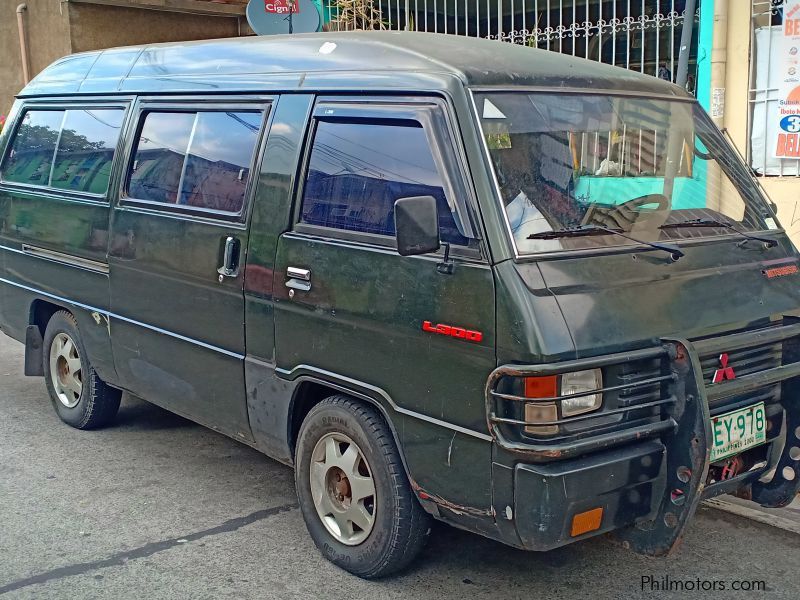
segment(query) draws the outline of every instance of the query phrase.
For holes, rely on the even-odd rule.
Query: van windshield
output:
[[[476,106],[503,202],[508,225],[519,254],[614,246],[637,243],[619,233],[647,242],[675,241],[779,228],[754,181],[701,108],[695,102],[607,95],[511,92],[475,93]]]

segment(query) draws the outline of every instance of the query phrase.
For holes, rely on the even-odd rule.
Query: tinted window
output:
[[[242,209],[252,161],[263,116],[261,112],[204,111],[195,113],[179,113],[153,112],[147,113],[136,150],[127,192],[133,198],[162,203],[171,203],[224,212],[237,213]]]
[[[146,114],[145,121],[141,131],[129,180],[128,191],[130,196],[139,199],[165,203],[176,203],[177,196],[184,160],[195,118],[195,113],[161,113],[151,112]]]
[[[453,214],[446,200],[441,177],[433,158],[425,132],[418,124],[390,125],[335,122],[318,122],[304,190],[301,221],[305,223],[354,231],[391,236],[395,234],[394,203],[398,198],[427,195],[434,196],[438,203],[439,223],[442,240],[457,244],[466,244],[467,240],[458,232]]]
[[[197,114],[197,120],[186,163],[179,203],[209,209],[228,212],[239,212],[243,205],[246,187],[250,174],[250,165],[256,145],[261,121],[261,114],[240,112],[202,112]]]
[[[2,175],[5,181],[46,186],[49,180],[51,166],[57,142],[64,111],[29,111],[26,112],[11,144],[11,149],[3,166]]]
[[[113,157],[121,129],[124,113],[121,109],[97,109],[95,110],[68,110],[64,122],[58,144],[51,180],[52,187],[96,194],[104,194],[107,190]]]

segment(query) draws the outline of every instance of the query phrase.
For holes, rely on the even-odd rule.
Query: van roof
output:
[[[57,61],[45,69],[20,93],[20,97],[79,93],[90,94],[191,91],[307,90],[341,88],[441,88],[445,79],[459,78],[467,86],[526,86],[627,91],[677,96],[688,95],[681,88],[657,78],[583,59],[509,43],[454,35],[415,32],[359,31],[232,38],[117,48],[71,55]]]

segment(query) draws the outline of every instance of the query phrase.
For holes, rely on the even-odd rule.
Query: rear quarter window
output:
[[[2,168],[2,181],[18,183],[104,196],[108,188],[114,154],[121,131],[124,115],[123,108],[85,109],[49,110],[30,109],[25,112],[10,144],[10,149]]]
[[[105,194],[108,187],[114,153],[123,123],[124,111],[113,109],[88,109],[84,110],[68,110],[65,117],[52,170],[51,187],[94,194]]]
[[[2,169],[2,180],[8,182],[47,186],[49,182],[50,170],[64,114],[64,111],[31,110],[25,112],[10,144],[10,148]]]

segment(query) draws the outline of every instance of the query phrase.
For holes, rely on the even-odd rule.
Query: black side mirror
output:
[[[440,246],[437,206],[436,199],[432,196],[419,196],[398,199],[395,203],[395,222],[397,246],[398,253],[403,256],[418,255],[438,250]]]

